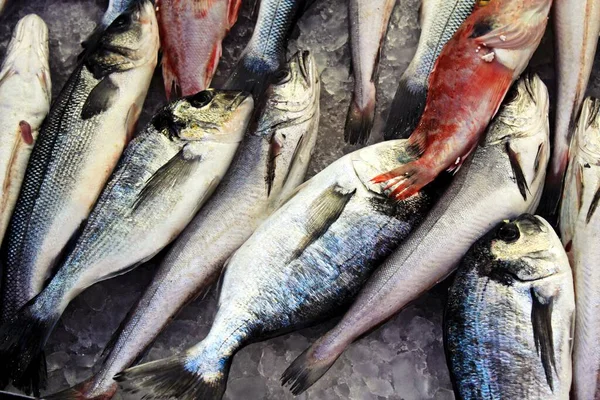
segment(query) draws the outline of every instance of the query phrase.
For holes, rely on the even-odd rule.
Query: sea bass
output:
[[[596,244],[600,238],[600,213],[598,213],[598,203],[600,199],[600,100],[588,99],[584,103],[576,130],[571,145],[569,166],[567,172],[560,216],[561,235],[572,265],[575,284],[576,302],[576,315],[573,360],[573,399],[578,400],[594,400],[600,397],[600,316],[597,312],[600,308],[600,271],[599,266],[600,254]]]
[[[373,125],[375,109],[376,95],[375,81],[377,72],[381,49],[392,11],[396,0],[349,0],[349,9],[350,41],[352,45],[352,61],[355,86],[346,121],[344,139],[351,144],[364,144],[368,139]]]
[[[240,58],[223,88],[234,90],[243,90],[251,92],[255,99],[259,99],[267,86],[269,77],[275,73],[285,63],[287,40],[292,28],[304,11],[315,0],[261,0],[257,21],[253,33]]]
[[[573,283],[569,262],[558,237],[549,223],[541,218],[526,214],[512,221],[503,222],[474,244],[460,264],[456,277],[450,289],[444,323],[445,348],[457,399],[466,400],[493,399],[527,399],[568,400],[571,381],[571,331],[575,314]]]
[[[157,5],[157,15],[159,23],[162,52],[162,65],[163,77],[167,98],[174,96],[189,96],[208,88],[218,65],[222,52],[221,43],[225,36],[237,20],[238,13],[242,0],[158,0]]]
[[[17,310],[40,291],[52,268],[61,256],[62,251],[87,217],[133,132],[157,61],[158,45],[158,30],[153,5],[149,0],[140,0],[126,13],[121,15],[86,51],[81,61],[54,103],[42,127],[28,165],[20,194],[3,245],[1,260],[4,267],[2,290],[2,319],[6,321],[13,318]],[[12,375],[19,375],[25,371],[13,370]]]
[[[243,243],[278,204],[303,180],[317,136],[319,115],[319,76],[313,57],[306,51],[292,57],[286,69],[266,93],[266,101],[259,112],[258,121],[249,129],[229,170],[215,194],[176,241],[162,263],[152,282],[107,348],[109,352],[98,373],[76,386],[45,398],[56,400],[74,397],[81,399],[110,398],[118,389],[113,377],[135,362],[180,309],[191,299],[207,290],[217,277],[227,258]]]
[[[471,13],[477,0],[423,0],[420,15],[421,34],[416,54],[400,79],[397,89],[384,130],[384,136],[385,140],[404,138],[408,138],[418,124],[425,106],[427,95],[429,78],[438,57],[445,45],[452,37],[464,21]]]
[[[420,295],[450,274],[472,243],[503,219],[534,211],[539,202],[550,152],[549,148],[548,93],[542,81],[537,77],[521,79],[516,86],[514,99],[504,105],[488,130],[485,140],[457,174],[447,191],[436,204],[423,222],[395,252],[371,277],[351,307],[339,323],[299,356],[283,374],[283,382],[289,385],[293,393],[299,394],[317,381],[333,364],[348,346],[364,334],[387,320]]]
[[[0,243],[6,230],[19,193],[29,157],[41,125],[49,110],[51,98],[51,84],[48,60],[49,56],[48,43],[48,28],[42,19],[33,13],[21,19],[16,26],[0,71],[0,139]]]
[[[444,171],[456,171],[475,148],[490,121],[497,111],[512,83],[523,71],[540,42],[545,30],[552,0],[478,0],[477,7],[445,46],[436,63],[430,78],[426,106],[422,117],[416,129],[408,140],[417,159],[394,170],[375,177],[372,182],[385,184],[387,189],[393,189],[390,194],[398,200],[407,198],[417,192]]]
[[[556,54],[557,88],[556,111],[554,127],[553,154],[547,180],[543,206],[540,211],[547,217],[554,219],[558,212],[558,207],[569,156],[568,152],[571,139],[577,120],[593,66],[600,30],[600,0],[563,0],[556,1],[553,12],[554,29],[556,41]]]
[[[434,196],[433,191],[419,194],[403,202],[393,201],[381,191],[380,186],[368,183],[371,174],[399,164],[398,153],[407,158],[406,140],[381,143],[350,154],[338,160],[307,182],[260,226],[226,264],[221,289],[218,312],[208,336],[197,345],[172,357],[131,368],[116,377],[126,390],[139,391],[147,398],[220,399],[224,391],[232,358],[237,350],[250,343],[321,321],[331,316],[349,303],[373,270],[403,240],[425,215]]]

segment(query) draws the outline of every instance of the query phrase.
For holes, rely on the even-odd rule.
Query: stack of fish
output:
[[[241,0],[111,0],[104,18],[86,42],[75,70],[51,106],[47,27],[39,17],[30,14],[17,23],[0,75],[0,124],[4,137],[0,151],[0,260],[3,266],[0,324],[0,383],[39,396],[46,380],[44,346],[69,303],[91,285],[129,271],[154,257],[171,243],[154,278],[113,337],[95,375],[46,399],[111,399],[120,388],[141,398],[222,399],[235,352],[248,344],[323,321],[347,309],[341,320],[292,362],[281,378],[294,394],[300,394],[322,377],[351,343],[398,312],[457,269],[449,294],[444,324],[447,359],[457,399],[566,399],[591,400],[600,397],[600,294],[595,242],[600,236],[600,101],[583,99],[600,31],[600,0],[422,0],[422,36],[414,60],[400,78],[382,142],[348,153],[303,184],[320,128],[320,72],[310,51],[302,50],[287,58],[287,41],[298,18],[315,0],[262,0],[252,36],[223,88],[209,88],[221,55],[223,38],[236,22]],[[348,6],[355,84],[343,138],[354,145],[368,142],[375,118],[378,62],[395,1],[350,0]],[[185,303],[208,290],[220,275],[219,307],[208,335],[194,346],[157,361],[134,365]],[[543,37],[552,6],[557,39],[558,89],[554,144],[550,146],[549,97],[545,84],[535,74],[522,75]],[[168,101],[135,137],[134,132],[162,46],[162,75]],[[551,223],[534,214],[539,205]],[[26,88],[29,98],[16,94]]]

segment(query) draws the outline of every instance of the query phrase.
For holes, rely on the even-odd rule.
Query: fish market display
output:
[[[568,152],[571,139],[581,107],[594,61],[600,30],[600,0],[556,0],[553,10],[556,56],[557,96],[552,159],[547,181],[542,212],[550,217],[558,214],[558,205],[564,177],[568,162]]]
[[[48,59],[48,29],[43,20],[36,15],[30,14],[21,19],[15,28],[5,59],[0,70],[0,145],[0,243],[7,227],[18,196],[29,157],[41,125],[50,108],[51,90],[51,83]]]
[[[391,195],[400,200],[405,199],[416,193],[445,170],[456,171],[465,159],[475,148],[481,135],[496,112],[513,81],[521,74],[538,46],[546,28],[548,13],[553,0],[523,0],[487,1],[479,0],[476,9],[445,46],[436,63],[430,79],[430,84],[424,113],[416,129],[409,139],[412,151],[419,158],[414,161],[374,178],[374,183],[384,183],[392,190]]]
[[[446,44],[473,10],[476,0],[423,0],[420,13],[421,36],[415,56],[400,78],[384,131],[384,136],[386,140],[402,138],[408,138],[415,129],[424,110],[427,94],[429,77],[439,55]]]
[[[320,86],[318,72],[313,58],[307,51],[295,55],[288,64],[287,71],[266,93],[266,100],[258,120],[247,133],[229,170],[215,194],[179,238],[162,263],[153,281],[125,322],[98,373],[75,387],[46,398],[59,399],[74,396],[80,399],[110,398],[118,388],[113,377],[133,363],[186,302],[203,292],[214,282],[227,258],[247,239],[262,220],[303,180],[317,136]]]
[[[526,214],[512,221],[503,222],[473,246],[462,261],[453,284],[450,289],[444,324],[446,352],[457,398],[467,400],[492,399],[568,399],[571,382],[571,332],[575,311],[573,283],[569,262],[558,237],[551,226],[541,218]]]
[[[256,25],[251,37],[233,71],[225,84],[225,89],[244,90],[251,92],[255,98],[260,97],[266,87],[269,77],[277,71],[285,63],[287,39],[296,21],[302,13],[314,0],[261,0]]]
[[[162,65],[163,76],[167,98],[177,95],[188,96],[208,88],[219,62],[222,52],[221,42],[229,30],[236,22],[242,0],[160,0],[157,5],[157,15],[159,23],[162,52],[163,52]]]
[[[101,28],[106,28],[111,25],[114,20],[118,18],[121,14],[125,12],[135,3],[140,0],[109,0],[108,8],[103,16],[101,23]]]
[[[548,98],[546,87],[538,77],[522,78],[515,89],[515,98],[502,107],[497,117],[488,129],[485,141],[475,152],[472,161],[467,161],[446,192],[436,204],[423,222],[396,251],[383,263],[366,284],[352,306],[339,323],[297,358],[285,372],[282,379],[296,395],[307,389],[323,375],[350,344],[365,333],[384,322],[420,295],[450,274],[472,243],[503,219],[515,217],[524,212],[533,212],[539,202],[549,155]]]
[[[149,398],[220,399],[224,391],[232,358],[236,351],[249,343],[324,320],[349,303],[376,266],[404,239],[427,211],[433,195],[429,193],[421,193],[403,202],[393,201],[381,191],[380,186],[368,183],[371,174],[399,164],[398,153],[407,159],[406,140],[399,140],[374,145],[341,158],[306,183],[262,224],[226,264],[219,299],[219,308],[210,332],[204,340],[195,346],[172,357],[131,368],[116,377],[127,390],[139,392]]]
[[[574,276],[577,309],[575,324],[573,358],[573,399],[578,400],[593,400],[600,397],[600,316],[597,312],[600,308],[600,272],[598,260],[600,256],[597,244],[600,237],[600,221],[597,207],[600,197],[600,101],[593,99],[589,99],[584,102],[580,118],[571,145],[569,166],[567,172],[560,217],[561,236],[569,255]]]
[[[31,155],[19,197],[3,244],[2,259],[4,270],[2,286],[2,319],[7,322],[14,317],[17,310],[40,291],[52,268],[70,239],[75,235],[88,215],[133,131],[157,61],[158,29],[152,2],[145,0],[137,3],[125,14],[118,18],[94,43],[90,43],[77,68],[53,104],[48,117],[43,125]],[[8,370],[13,378],[28,381],[22,366],[32,362],[25,356],[20,356],[19,366],[6,362],[0,372],[0,377],[5,378]],[[12,342],[0,342],[0,355],[12,347]],[[27,389],[28,382],[14,383]]]
[[[382,44],[388,25],[389,20],[396,0],[349,0],[349,18],[354,78],[355,82],[354,91],[347,117],[344,137],[346,141],[352,144],[362,144],[366,143],[373,125],[375,110],[376,94],[375,81]]]
[[[172,103],[159,112],[145,130],[131,142],[89,217],[81,234],[74,247],[47,286],[8,323],[0,326],[0,355],[5,363],[19,371],[29,370],[28,362],[37,359],[56,323],[71,300],[92,284],[125,272],[151,258],[179,234],[214,190],[227,169],[241,140],[252,111],[253,102],[249,94],[240,92],[217,92],[210,90]]]

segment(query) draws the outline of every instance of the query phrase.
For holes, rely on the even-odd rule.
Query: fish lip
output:
[[[313,59],[310,51],[306,50],[301,50],[296,53],[293,57],[298,59],[298,64],[300,72],[306,82],[311,85],[314,83],[313,74],[314,67],[313,63]]]
[[[25,50],[30,47],[40,59],[48,59],[49,54],[48,45],[47,45],[49,37],[47,25],[38,15],[31,13],[20,19],[14,29],[14,31],[10,46],[7,50],[7,61],[11,54],[17,54],[21,49]]]

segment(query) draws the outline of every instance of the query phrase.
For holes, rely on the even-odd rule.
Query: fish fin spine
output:
[[[282,386],[286,386],[294,395],[298,395],[304,392],[320,379],[332,366],[338,358],[340,354],[333,354],[335,355],[323,359],[316,357],[315,351],[318,347],[318,342],[307,349],[297,357],[283,373],[281,379]]]

